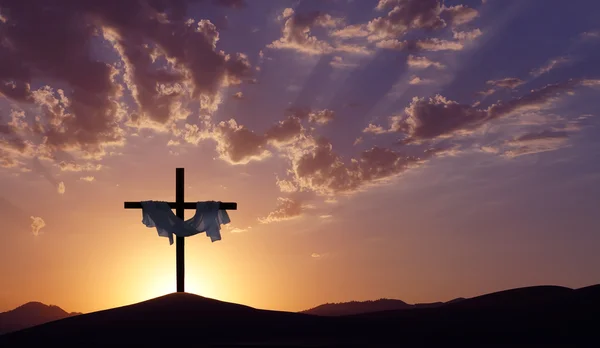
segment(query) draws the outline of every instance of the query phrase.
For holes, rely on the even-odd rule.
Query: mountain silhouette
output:
[[[377,312],[392,310],[399,310],[419,308],[427,308],[438,307],[443,305],[460,301],[465,298],[458,298],[445,303],[443,302],[425,303],[409,304],[403,301],[395,299],[386,299],[382,299],[367,301],[355,301],[336,303],[328,303],[306,310],[299,312],[300,313],[324,316],[338,316]]]
[[[255,309],[247,306],[220,301],[186,293],[176,293],[131,305],[62,319],[0,336],[0,347],[27,346],[39,343],[67,346],[162,346],[168,345],[185,346],[302,346],[423,346],[513,346],[517,345],[576,346],[593,342],[597,337],[597,319],[600,314],[600,284],[576,290],[551,286],[540,286],[507,290],[432,307],[401,309],[342,316],[323,316]]]
[[[57,306],[44,304],[39,302],[29,302],[10,311],[0,313],[0,334],[18,330],[69,317],[81,314],[82,313],[69,313]]]

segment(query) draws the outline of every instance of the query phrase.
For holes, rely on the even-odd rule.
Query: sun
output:
[[[150,277],[145,283],[144,290],[140,294],[143,299],[149,299],[176,292],[176,279],[175,272],[166,272]],[[211,297],[212,293],[212,288],[210,280],[204,277],[200,277],[193,274],[186,274],[185,283],[185,292],[207,297]]]

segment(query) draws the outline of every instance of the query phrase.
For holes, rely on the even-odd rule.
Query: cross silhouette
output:
[[[196,209],[196,202],[185,202],[184,197],[184,168],[176,168],[176,202],[167,202],[171,208],[176,210],[176,216],[184,221],[184,213],[185,209]],[[184,237],[176,236],[176,268],[177,292],[184,292],[184,270],[185,272],[184,263],[185,254],[184,245]],[[221,210],[237,210],[237,203],[233,202],[221,202],[219,208]],[[124,209],[142,209],[141,202],[124,202]]]

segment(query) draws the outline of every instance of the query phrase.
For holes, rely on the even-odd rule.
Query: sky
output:
[[[600,87],[600,2],[579,0],[473,0],[469,1],[405,0],[251,1],[229,0],[66,1],[0,0],[0,312],[33,300],[57,305],[68,311],[89,312],[138,302],[175,291],[175,245],[142,224],[141,210],[123,209],[123,201],[175,200],[175,167],[185,167],[185,198],[188,202],[209,200],[238,202],[238,210],[228,212],[232,222],[222,227],[222,240],[212,243],[203,233],[186,239],[186,291],[209,297],[266,309],[298,311],[326,303],[396,297],[410,303],[444,301],[518,287],[551,284],[576,288],[599,283],[600,179],[599,97]]]

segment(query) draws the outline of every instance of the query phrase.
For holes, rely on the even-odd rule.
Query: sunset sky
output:
[[[141,223],[141,210],[123,210],[123,201],[175,200],[175,167],[185,167],[185,201],[212,200],[238,202],[238,210],[229,212],[232,223],[222,228],[223,240],[213,243],[203,234],[186,239],[186,290],[204,296],[266,309],[298,311],[327,302],[395,298],[411,303],[442,301],[523,286],[546,284],[579,287],[600,283],[600,113],[600,2],[580,0],[445,0],[214,1],[120,0],[60,1],[0,0],[0,312],[33,300],[57,305],[68,311],[90,312],[141,301],[175,291],[175,246]]]

